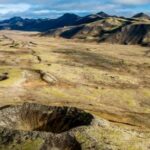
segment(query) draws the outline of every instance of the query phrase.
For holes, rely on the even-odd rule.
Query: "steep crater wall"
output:
[[[18,130],[31,131],[43,131],[55,133],[59,133],[67,131],[73,128],[85,125],[90,125],[93,119],[92,115],[82,110],[76,108],[70,107],[53,107],[45,106],[37,104],[32,104],[26,103],[20,106],[12,106],[4,107],[0,109],[0,127],[1,127]]]

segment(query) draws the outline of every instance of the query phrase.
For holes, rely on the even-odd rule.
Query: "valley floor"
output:
[[[127,45],[86,43],[78,41],[61,39],[57,38],[41,37],[37,33],[12,31],[1,31],[0,34],[0,107],[8,105],[19,105],[27,102],[34,103],[38,103],[51,106],[66,106],[77,107],[87,111],[99,118],[106,121],[111,127],[102,128],[96,125],[94,128],[88,128],[82,136],[78,134],[77,138],[83,142],[83,149],[88,149],[86,144],[89,143],[86,134],[91,137],[94,142],[105,141],[105,146],[101,144],[94,149],[100,149],[97,147],[109,148],[106,145],[110,145],[111,149],[117,149],[117,145],[121,149],[146,150],[150,148],[150,68],[150,48],[146,47]],[[109,139],[107,144],[107,139]]]

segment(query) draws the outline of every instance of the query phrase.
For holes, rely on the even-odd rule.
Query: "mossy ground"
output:
[[[4,34],[14,40],[18,44],[10,48],[13,42],[8,39],[1,39],[0,46],[0,55],[1,59],[6,61],[4,65],[0,60],[1,65],[0,68],[0,74],[8,71],[8,79],[0,82],[0,106],[11,104],[15,104],[27,102],[35,102],[50,105],[66,105],[78,107],[86,110],[98,116],[119,124],[124,124],[135,127],[140,127],[141,132],[146,129],[150,128],[149,116],[150,110],[150,61],[148,56],[146,55],[149,48],[138,46],[127,45],[105,44],[86,43],[61,39],[44,37],[33,36],[31,37],[29,33],[20,33],[8,31],[2,31],[0,34]],[[101,141],[98,146],[102,149],[107,149],[106,145],[112,142],[117,145],[123,150],[127,147],[130,150],[134,149],[136,150],[140,150],[141,146],[143,142],[135,136],[131,137],[125,142],[126,135],[113,129],[107,131],[98,127],[89,130],[90,138],[91,136],[95,140]],[[43,71],[45,74],[49,75],[49,78],[54,77],[57,81],[53,84],[50,82],[43,80],[42,75],[38,72]],[[88,141],[90,141],[86,135],[78,133],[77,138],[83,141],[85,147],[88,147]],[[133,140],[133,144],[125,144]],[[31,44],[31,42],[36,43],[36,45]],[[3,52],[4,48],[7,53]],[[123,20],[119,20],[121,23]],[[41,61],[38,60],[39,57]]]
[[[27,140],[23,142],[18,143],[16,142],[6,145],[0,145],[0,150],[39,150],[44,142],[43,140],[39,138],[40,139],[32,140]]]

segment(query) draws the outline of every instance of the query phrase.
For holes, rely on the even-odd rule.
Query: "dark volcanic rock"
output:
[[[55,149],[62,150],[81,150],[81,146],[77,141],[73,135],[67,133],[59,134],[52,134],[52,133],[29,131],[27,132],[25,131],[11,130],[3,128],[0,128],[0,149],[9,149],[11,148],[15,150],[20,148],[21,149],[26,149],[28,145],[28,150],[30,149],[31,150],[35,149],[38,150],[51,150]],[[34,145],[35,140],[36,141],[38,142],[37,144],[39,145]]]

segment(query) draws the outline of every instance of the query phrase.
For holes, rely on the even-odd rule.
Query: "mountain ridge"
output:
[[[94,14],[90,14],[83,17],[77,15],[73,13],[66,13],[63,15],[55,19],[45,18],[47,19],[41,19],[43,18],[36,19],[22,18],[18,16],[13,17],[9,19],[3,20],[0,21],[0,30],[6,29],[15,30],[32,31],[39,31],[41,32],[46,31],[52,29],[54,29],[66,26],[79,25],[87,23],[89,23],[104,19],[104,18],[113,17],[123,18],[118,16],[113,16],[105,13],[105,12],[102,11]],[[130,18],[130,19],[134,20],[135,19],[140,15],[140,17],[142,16],[146,16],[150,18],[149,16],[143,13],[139,13]],[[126,20],[126,17],[122,17],[125,18]],[[18,24],[19,23],[21,24]]]
[[[137,45],[137,44],[145,46],[150,46],[150,20],[148,19],[133,18],[129,18],[114,16],[110,16],[106,17],[100,18],[94,21],[90,21],[85,23],[78,24],[70,27],[56,29],[52,29],[48,31],[41,35],[59,37],[71,39],[77,39],[85,41],[90,41],[99,42],[97,43],[105,42],[121,44],[128,45],[128,44],[132,45]],[[138,14],[134,16],[138,16],[143,16],[143,14]]]
[[[132,18],[137,18],[150,19],[150,16],[142,12],[140,13],[135,14]]]
[[[66,13],[63,15],[55,19],[30,19],[26,18],[24,19],[20,17],[14,17],[0,22],[0,30],[14,30],[33,31],[37,31],[42,32],[41,35],[44,36],[49,36],[66,38],[71,39],[78,39],[86,41],[103,42],[115,43],[122,44],[137,44],[149,46],[150,44],[150,16],[144,13],[139,13],[130,18],[116,16],[112,16],[103,12],[97,12],[99,13],[92,14],[82,17],[72,13]]]

